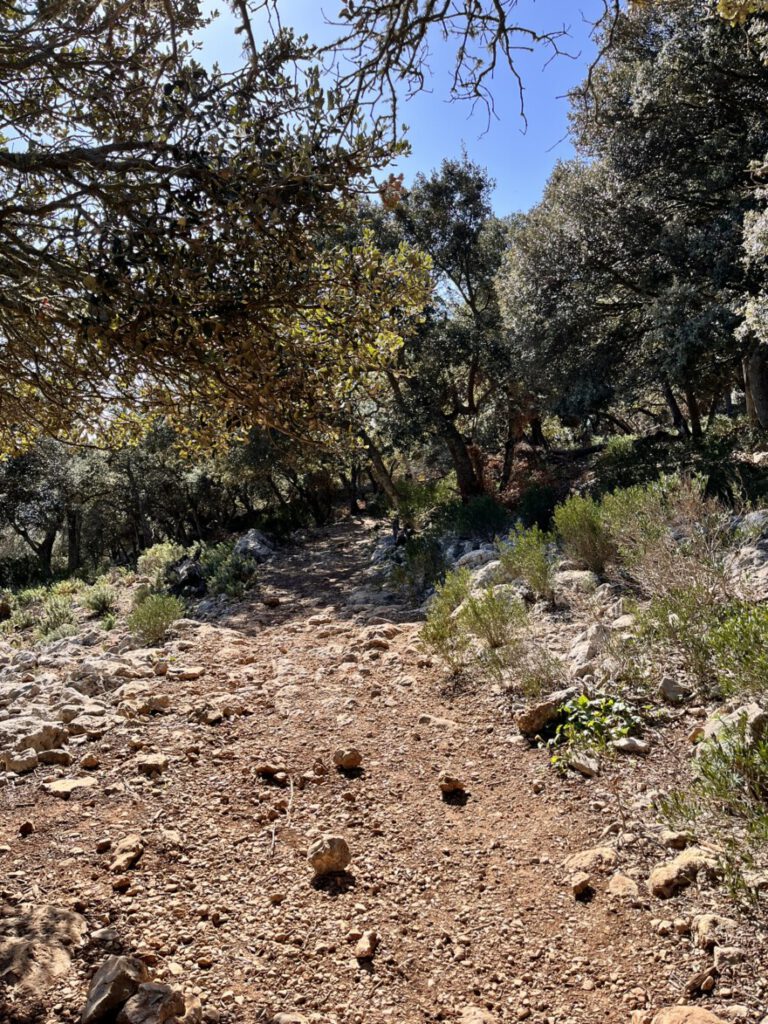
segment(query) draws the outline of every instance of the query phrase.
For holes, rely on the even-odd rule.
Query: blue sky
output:
[[[600,0],[521,0],[517,8],[518,23],[541,29],[568,29],[571,37],[560,44],[574,57],[561,56],[549,61],[548,51],[519,55],[518,66],[524,79],[527,128],[521,118],[516,84],[508,72],[498,72],[493,85],[497,117],[488,124],[486,111],[465,103],[447,102],[452,61],[451,51],[436,38],[430,63],[432,73],[431,89],[401,105],[401,120],[408,124],[412,155],[399,161],[394,170],[404,173],[407,184],[418,171],[429,172],[445,158],[460,157],[463,146],[473,160],[487,167],[496,181],[495,208],[500,215],[527,209],[538,200],[554,163],[573,154],[567,138],[567,91],[582,80],[595,51],[589,33],[589,17],[603,9]],[[321,43],[330,39],[322,9],[335,16],[339,7],[337,0],[321,4],[314,0],[283,0],[280,9],[283,23]],[[241,38],[232,34],[232,17],[222,3],[219,17],[206,32],[204,42],[204,58],[230,68],[238,64]],[[267,25],[256,22],[256,29],[266,33]]]

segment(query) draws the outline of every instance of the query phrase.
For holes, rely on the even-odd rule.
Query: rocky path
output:
[[[0,793],[0,862],[5,922],[0,958],[5,983],[22,981],[0,1008],[2,1024],[78,1021],[93,970],[110,952],[138,955],[156,980],[169,982],[186,993],[187,1020],[239,1024],[272,1020],[340,1024],[407,1024],[438,1020],[629,1024],[634,1011],[675,1003],[685,996],[689,977],[706,966],[708,954],[690,939],[690,914],[709,908],[706,891],[658,906],[646,892],[638,829],[616,799],[611,778],[561,780],[548,769],[545,755],[522,744],[500,699],[483,686],[450,693],[437,666],[431,666],[418,645],[419,624],[387,621],[387,613],[347,604],[367,565],[371,539],[362,525],[346,525],[266,568],[262,593],[212,625],[182,622],[177,639],[145,662],[163,667],[138,673],[133,712],[99,738],[79,737],[74,766],[39,769]],[[347,874],[314,881],[305,856],[312,841],[327,832],[345,838],[352,856]],[[746,1000],[747,1019],[760,1020],[751,967],[722,985],[721,1009]],[[646,789],[650,760],[621,763],[634,796]],[[90,784],[62,801],[44,787],[55,779],[81,778]],[[331,762],[339,746],[359,749],[362,767],[345,773]],[[444,800],[437,780],[444,769],[464,780],[466,794]],[[578,866],[588,868],[591,888],[577,900],[570,883]],[[583,865],[562,866],[567,856],[591,850]]]

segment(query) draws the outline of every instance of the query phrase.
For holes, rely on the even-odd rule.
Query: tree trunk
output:
[[[668,405],[673,421],[674,427],[682,434],[686,436],[690,436],[690,430],[668,381],[664,380],[662,385],[665,399]]]
[[[380,451],[366,431],[361,428],[360,436],[365,445],[369,461],[370,474],[372,478],[384,494],[389,502],[395,509],[399,508],[400,498],[391,476]]]
[[[751,423],[764,429],[768,429],[768,346],[759,345],[743,361],[744,380],[748,415]]]
[[[451,456],[456,474],[460,495],[464,501],[483,494],[484,490],[482,482],[478,477],[475,466],[468,451],[468,447],[463,437],[453,422],[448,417],[444,417],[441,423],[441,431]]]
[[[67,552],[67,567],[69,572],[73,573],[80,569],[82,563],[81,556],[82,518],[78,509],[69,509],[66,514]]]
[[[49,579],[52,575],[52,555],[53,549],[58,532],[58,527],[52,527],[47,532],[42,542],[35,548],[40,565],[41,572],[44,578]]]
[[[701,438],[703,434],[698,400],[690,384],[686,384],[684,391],[688,410],[691,433],[694,438]]]

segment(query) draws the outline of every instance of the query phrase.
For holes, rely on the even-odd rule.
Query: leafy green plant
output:
[[[725,725],[717,737],[703,743],[696,754],[694,779],[690,785],[673,792],[661,802],[661,813],[672,827],[704,835],[719,846],[727,885],[737,900],[755,904],[760,892],[750,883],[750,872],[764,870],[768,865],[768,736],[756,741],[747,732],[746,721]]]
[[[107,613],[101,620],[101,624],[103,629],[108,632],[115,628],[117,621],[116,615],[112,613]]]
[[[41,603],[45,598],[47,591],[44,587],[39,586],[37,587],[27,588],[18,592],[15,596],[15,602],[18,608],[26,608],[32,605]]]
[[[600,506],[592,497],[573,495],[555,509],[554,518],[555,529],[567,555],[585,565],[594,572],[602,575],[607,564],[615,555],[614,545],[603,518]]]
[[[765,693],[768,689],[768,607],[739,602],[729,606],[722,620],[709,633],[707,638],[720,689],[726,693],[734,692]]]
[[[176,597],[158,594],[150,594],[140,603],[134,607],[127,620],[128,628],[143,641],[148,644],[158,644],[162,641],[169,626],[175,621],[183,616],[185,611],[183,603]]]
[[[402,592],[409,600],[417,602],[445,576],[446,562],[438,540],[429,533],[409,538],[404,545],[401,563],[393,566],[390,576],[390,583]]]
[[[538,525],[526,529],[519,524],[508,539],[499,543],[498,548],[502,573],[509,580],[522,579],[538,598],[552,602],[554,596],[554,567],[550,552],[553,541],[551,534],[544,532]]]
[[[85,591],[82,597],[83,605],[97,616],[104,616],[108,614],[113,614],[117,611],[118,601],[117,594],[114,588],[105,583],[97,583]]]
[[[547,747],[552,750],[551,763],[560,769],[567,766],[570,752],[577,749],[598,750],[605,749],[610,742],[633,734],[641,730],[642,721],[632,706],[618,697],[599,695],[592,697],[582,694],[567,702],[559,708],[559,720],[554,733],[547,741]]]
[[[37,623],[37,631],[41,638],[49,638],[63,627],[74,623],[74,611],[71,600],[64,595],[50,594],[43,602],[40,618]]]
[[[463,666],[470,638],[456,613],[464,601],[469,597],[471,584],[471,572],[465,568],[448,573],[443,582],[437,585],[435,594],[430,602],[426,621],[421,632],[421,639],[424,645],[444,661],[455,674]]]
[[[203,571],[209,590],[214,594],[224,594],[237,599],[242,598],[246,592],[256,584],[258,565],[254,560],[235,554],[233,542],[223,542],[204,549],[200,559]]]
[[[161,587],[164,582],[166,570],[172,563],[179,560],[184,554],[184,547],[175,543],[168,541],[156,544],[149,548],[140,555],[137,562],[137,570],[139,574],[150,578],[155,586]]]

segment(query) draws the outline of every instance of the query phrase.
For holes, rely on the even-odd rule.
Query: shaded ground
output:
[[[467,1003],[490,1009],[498,1020],[626,1024],[633,1009],[675,1003],[706,956],[681,935],[660,938],[651,921],[706,909],[712,898],[703,891],[652,908],[649,897],[624,902],[607,896],[605,879],[597,874],[592,899],[574,900],[562,862],[566,855],[618,837],[620,869],[644,878],[642,829],[620,813],[611,779],[588,781],[555,777],[541,752],[520,746],[499,698],[485,686],[450,694],[418,646],[418,624],[371,624],[344,602],[366,568],[370,537],[363,526],[343,525],[266,569],[263,593],[281,597],[275,609],[254,597],[215,626],[185,630],[173,657],[206,670],[197,681],[158,681],[172,690],[170,714],[138,720],[82,748],[100,756],[95,794],[62,803],[28,785],[2,791],[0,833],[3,901],[55,903],[84,914],[90,932],[109,926],[112,933],[90,942],[44,998],[38,1021],[74,1021],[82,1007],[89,971],[113,948],[137,951],[155,974],[201,996],[207,1020],[251,1024],[279,1011],[296,1011],[328,1024],[374,1024],[453,1020]],[[344,835],[353,853],[349,876],[314,887],[305,858],[307,845],[322,831]],[[141,831],[147,849],[120,892],[96,843]],[[660,749],[648,762],[622,761],[623,784],[635,796],[675,768]],[[716,992],[719,1006],[751,999],[748,1010],[759,1021],[754,961]],[[161,750],[171,761],[157,782],[138,776],[133,759],[139,750]],[[332,751],[347,743],[361,750],[364,770],[353,777],[330,767]],[[444,802],[436,781],[444,767],[467,781],[467,802]],[[372,962],[353,958],[354,939],[367,928],[377,931],[381,942]],[[291,782],[277,786],[257,774],[264,761],[286,769]],[[198,721],[207,701],[232,715],[213,726]],[[18,835],[25,819],[35,827],[30,836]]]

